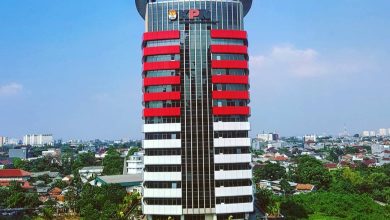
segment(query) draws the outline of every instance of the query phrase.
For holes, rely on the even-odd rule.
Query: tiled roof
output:
[[[297,184],[296,189],[297,190],[312,190],[314,187],[314,185],[308,184]]]
[[[327,168],[337,168],[337,164],[333,163],[328,163],[323,165]]]
[[[61,194],[62,190],[60,188],[56,187],[52,189],[52,191],[51,189],[49,193],[52,194]]]
[[[29,189],[33,188],[29,183],[28,181],[15,181],[22,184],[21,187],[24,189]],[[11,181],[0,181],[0,186],[3,187],[7,187],[11,185]]]
[[[22,177],[31,176],[31,173],[25,171],[20,169],[2,169],[4,170],[0,170],[0,178],[13,177]]]
[[[274,159],[277,161],[284,161],[288,160],[288,158],[283,156],[276,156]]]
[[[10,160],[0,160],[0,164],[5,165],[11,165],[12,163],[12,161]]]

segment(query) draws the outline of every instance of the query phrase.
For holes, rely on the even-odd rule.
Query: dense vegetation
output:
[[[22,189],[20,185],[15,182],[11,182],[11,185],[8,187],[0,187],[0,208],[33,208],[37,207],[42,203],[38,200],[38,196],[36,193],[32,193],[26,192]]]
[[[333,171],[328,171],[321,162],[312,157],[306,156],[296,157],[296,166],[289,167],[289,172],[284,174],[281,170],[285,168],[278,164],[265,163],[264,167],[254,173],[255,179],[267,179],[269,180],[282,179],[280,184],[285,196],[277,196],[265,189],[257,189],[256,193],[257,205],[263,210],[272,215],[284,214],[289,219],[322,219],[353,219],[390,219],[390,180],[390,164],[379,167],[368,167],[362,164],[356,168],[344,168]],[[293,191],[288,187],[287,180],[302,183],[307,183],[315,185],[319,191],[308,194],[291,195]],[[376,201],[384,203],[382,207]]]
[[[137,212],[141,211],[138,209],[133,210],[133,205],[138,204],[141,195],[137,194],[128,195],[125,189],[119,185],[111,184],[113,185],[105,185],[101,187],[97,187],[85,184],[80,195],[77,199],[76,204],[77,210],[80,211],[80,215],[86,220],[111,219],[120,219],[124,218],[127,213],[132,211]]]
[[[103,175],[119,175],[123,173],[124,162],[124,158],[122,158],[118,152],[113,148],[110,148],[107,152],[107,154],[103,160],[103,164],[104,168],[103,171]]]
[[[283,214],[289,219],[304,219],[309,218],[310,215],[336,217],[343,219],[350,219],[381,220],[390,219],[390,206],[383,207],[376,203],[367,195],[349,194],[336,193],[332,192],[314,192],[316,193],[303,194],[282,198],[280,206]]]

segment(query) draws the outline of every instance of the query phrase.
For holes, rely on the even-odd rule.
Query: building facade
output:
[[[9,149],[9,158],[16,158],[23,159],[27,159],[28,155],[28,149],[23,147],[24,148],[19,148]]]
[[[125,171],[124,174],[141,174],[143,173],[144,165],[144,154],[140,152],[136,152],[135,154],[129,157],[126,161]]]
[[[143,101],[144,109],[143,113],[145,138],[143,142],[145,153],[143,212],[151,219],[225,219],[248,219],[249,213],[253,212],[253,195],[250,147],[251,143],[248,133],[250,126],[248,119],[250,115],[249,95],[247,35],[243,21],[252,4],[252,0],[136,0],[136,5],[140,14],[145,20],[146,31],[143,36]]]
[[[53,135],[49,134],[32,134],[30,135],[25,135],[23,138],[23,145],[39,146],[50,145],[50,146],[54,145],[54,142]]]
[[[6,144],[7,140],[7,138],[2,136],[0,136],[0,147],[2,147]]]

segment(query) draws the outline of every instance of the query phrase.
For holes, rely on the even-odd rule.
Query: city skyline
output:
[[[127,137],[141,138],[141,89],[140,38],[144,28],[132,1],[119,1],[108,4],[104,1],[69,1],[61,3],[46,0],[31,4],[21,4],[7,0],[0,3],[1,22],[0,41],[0,136],[19,137],[29,133],[52,133],[57,137],[87,139],[109,139]],[[287,135],[303,135],[307,133],[328,134],[337,134],[343,131],[345,124],[351,134],[363,131],[389,127],[390,121],[386,113],[390,111],[388,87],[389,75],[385,73],[389,66],[386,62],[390,49],[386,41],[390,33],[387,11],[390,5],[387,1],[377,1],[374,5],[367,2],[335,1],[320,2],[302,1],[255,1],[247,18],[246,28],[249,33],[250,48],[252,129],[251,136],[262,131],[274,131]]]

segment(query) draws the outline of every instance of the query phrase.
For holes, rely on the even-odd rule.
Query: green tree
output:
[[[260,168],[256,169],[254,172],[254,178],[256,183],[261,180],[265,179],[266,180],[278,180],[286,176],[286,169],[278,163],[275,163],[267,162],[265,165]]]
[[[77,190],[73,187],[69,187],[69,189],[65,194],[65,203],[67,207],[68,207],[70,211],[75,212],[76,212],[77,204],[78,195]]]
[[[4,204],[7,208],[34,208],[38,207],[41,203],[38,198],[38,194],[33,192],[27,192],[22,189],[19,183],[15,182],[11,182],[11,184],[9,188],[7,193],[4,193],[3,191],[3,195],[7,195],[7,197],[1,199],[5,201]]]
[[[118,175],[123,173],[124,160],[120,155],[114,148],[110,148],[107,152],[107,154],[103,160],[103,167],[104,165],[103,174],[106,175]]]
[[[54,209],[51,207],[44,207],[42,210],[42,212],[44,219],[49,220],[55,219],[54,218]]]
[[[286,179],[282,179],[280,182],[281,189],[284,193],[288,195],[293,193],[294,191],[294,187],[290,185],[288,181]]]
[[[390,219],[390,213],[386,207],[383,207],[374,202],[371,198],[365,195],[332,193],[328,192],[314,192],[316,193],[301,194],[288,197],[282,201],[281,207],[284,208],[281,212],[291,219],[298,219],[302,218],[301,213],[307,213],[308,215],[317,214],[327,217],[326,219],[338,218],[347,219]],[[300,212],[294,211],[292,207],[297,207]]]
[[[321,162],[313,157],[305,155],[306,156],[302,156],[297,159],[297,167],[290,172],[292,172],[292,176],[296,182],[301,183],[307,183],[315,185],[317,188],[321,189],[325,189],[329,188],[330,184],[331,184],[332,178],[329,172],[323,165]]]
[[[92,204],[87,204],[87,205],[81,208],[81,213],[80,211],[81,217],[82,215],[85,220],[96,220],[101,218],[99,218],[100,216],[98,210],[95,209]]]
[[[123,201],[125,200],[127,193],[125,189],[118,184],[114,184],[104,185],[102,187],[92,186],[86,183],[83,187],[79,198],[77,202],[77,206],[80,210],[80,215],[86,219],[94,219],[91,217],[95,217],[95,219],[121,219],[121,212],[123,208]],[[96,213],[95,215],[91,215],[91,213]],[[110,218],[107,217],[110,216]]]
[[[27,169],[28,162],[25,161],[19,158],[15,158],[11,161],[13,161],[13,164],[15,168],[19,169],[23,169],[23,170]]]
[[[140,151],[140,148],[136,147],[131,147],[127,155],[127,157],[133,156],[135,153]]]
[[[57,188],[63,189],[69,185],[65,182],[61,180],[55,180],[55,182],[51,185],[54,189],[54,187],[59,187]]]

